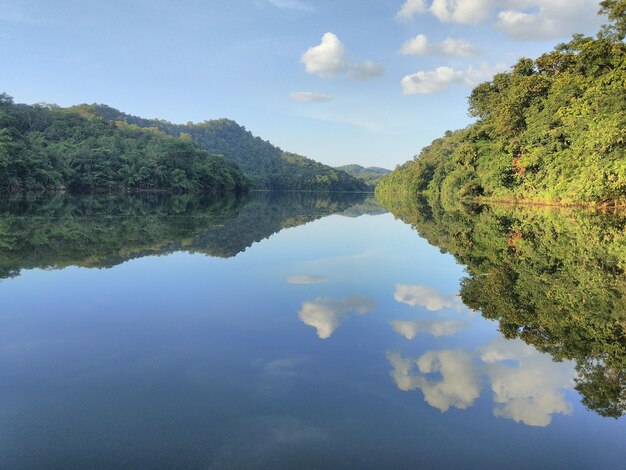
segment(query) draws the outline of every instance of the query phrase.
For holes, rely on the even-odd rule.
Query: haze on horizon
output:
[[[391,168],[407,160],[447,130],[467,126],[466,97],[474,85],[509,67],[521,56],[535,57],[576,33],[593,34],[604,19],[596,16],[598,0],[353,0],[220,0],[216,1],[116,0],[104,3],[93,0],[0,0],[0,89],[24,103],[48,102],[66,106],[81,103],[106,103],[130,114],[182,123],[224,117],[232,118],[255,134],[289,151],[296,152],[330,165],[356,164]]]

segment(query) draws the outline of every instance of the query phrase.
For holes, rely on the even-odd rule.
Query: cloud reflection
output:
[[[458,350],[429,351],[417,358],[406,358],[396,352],[387,352],[387,358],[392,366],[391,375],[398,388],[403,391],[421,390],[427,404],[444,412],[451,407],[462,409],[470,407],[480,395],[482,381],[486,380],[490,386],[494,403],[493,416],[509,419],[531,426],[545,427],[551,423],[553,414],[571,415],[572,407],[565,397],[564,391],[572,387],[575,370],[570,362],[556,363],[549,356],[540,353],[520,340],[509,340],[498,338],[479,349],[480,362],[469,352]],[[440,378],[434,379],[432,374],[436,374]]]
[[[558,363],[553,361],[550,356],[540,353],[520,340],[509,341],[499,337],[481,349],[481,359],[485,363],[495,402],[494,415],[506,418],[532,426],[546,426],[550,424],[553,414],[571,414],[572,410],[571,404],[566,401],[562,390],[571,388],[574,374],[573,366],[566,362]],[[518,366],[509,366],[505,361],[515,361]]]
[[[397,284],[394,295],[396,301],[412,306],[420,306],[434,312],[442,310],[446,308],[453,308],[459,311],[464,307],[463,303],[458,295],[444,295],[435,289],[427,286],[417,285],[411,285]]]
[[[286,455],[296,455],[308,446],[318,445],[327,441],[331,438],[327,430],[307,421],[291,415],[247,415],[240,419],[235,419],[221,431],[221,439],[222,443],[208,465],[202,466],[211,469],[262,468],[277,468],[276,462],[282,462]]]
[[[445,413],[451,407],[463,409],[469,408],[480,395],[480,383],[470,354],[459,350],[447,350],[445,351],[429,351],[418,359],[404,358],[398,353],[388,353],[387,357],[393,368],[391,374],[399,389],[404,391],[421,390],[427,403]],[[433,380],[426,374],[436,374],[441,376],[441,380]]]
[[[289,284],[302,285],[312,285],[323,284],[328,282],[328,278],[321,276],[294,275],[288,278],[287,281]]]
[[[428,333],[435,337],[440,337],[451,336],[462,330],[465,326],[464,322],[451,320],[429,320],[403,321],[395,320],[389,322],[395,332],[409,340],[411,340],[420,333]]]
[[[284,358],[278,358],[263,364],[263,371],[267,376],[276,377],[294,377],[300,375],[296,370],[296,369],[308,360],[306,357],[288,357]]]
[[[325,298],[319,298],[311,302],[304,302],[298,316],[304,323],[315,328],[320,339],[328,339],[333,333],[346,319],[350,313],[365,314],[375,309],[376,305],[372,300],[359,296],[355,296],[337,300]]]

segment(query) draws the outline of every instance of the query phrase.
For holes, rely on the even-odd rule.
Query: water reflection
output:
[[[519,339],[541,352],[549,353],[555,361],[572,360],[575,364],[574,384],[585,406],[603,416],[619,418],[626,410],[626,213],[568,209],[527,209],[510,206],[489,207],[454,205],[444,208],[438,201],[406,200],[384,201],[395,215],[410,224],[430,243],[451,254],[466,267],[468,276],[462,281],[460,295],[465,305],[481,313],[483,317],[497,321],[504,337],[510,340]],[[569,408],[556,390],[565,384],[565,375],[552,376],[558,383],[545,384],[540,376],[547,367],[520,357],[520,368],[514,372],[487,354],[488,372],[498,404],[496,414],[534,425],[546,425],[550,413],[567,413]],[[420,287],[416,290],[400,285],[395,296],[399,301],[435,309],[452,306],[454,301]]]
[[[431,287],[419,285],[409,285],[397,284],[395,290],[394,297],[398,302],[413,306],[420,306],[430,311],[434,312],[442,310],[446,308],[452,308],[458,311],[465,307],[458,295],[443,295],[435,289]]]
[[[290,284],[301,285],[311,285],[324,284],[328,282],[328,278],[322,276],[300,275],[296,275],[288,278],[287,282]]]
[[[375,302],[367,298],[359,296],[346,297],[348,298],[339,299],[319,298],[310,302],[304,302],[298,315],[302,322],[315,328],[320,339],[326,339],[330,337],[339,326],[347,320],[349,314],[353,313],[362,315],[373,311],[376,307]]]
[[[371,197],[363,194],[255,193],[250,196],[224,195],[220,196],[184,195],[177,196],[160,193],[149,193],[136,195],[120,195],[74,196],[63,194],[17,198],[6,198],[0,201],[0,279],[19,275],[21,269],[42,268],[58,269],[71,265],[86,267],[112,267],[134,258],[182,251],[226,258],[235,256],[252,245],[286,228],[298,226],[331,214],[347,212],[348,216],[380,210]]]
[[[624,258],[615,244],[595,261],[571,243],[581,266],[577,274],[565,251],[549,256],[535,235],[561,221],[557,238],[570,237],[574,226],[592,236],[597,225],[592,218],[538,218],[536,229],[523,225],[509,244],[510,231],[500,228],[488,211],[432,211],[418,228],[457,253],[467,267],[467,280],[458,288],[465,268],[388,214],[348,218],[361,212],[376,213],[367,200],[360,202],[259,194],[248,200],[217,201],[147,195],[124,202],[108,196],[38,208],[27,205],[25,216],[6,210],[11,229],[2,234],[2,261],[17,267],[74,264],[114,269],[27,270],[15,279],[0,282],[0,388],[0,468],[166,467],[413,468],[416,462],[428,468],[585,467],[619,468],[626,457],[623,442],[626,420],[607,420],[584,410],[574,386],[599,409],[611,412],[621,409],[619,319],[592,322],[598,303],[546,314],[571,299],[591,301],[573,288],[559,290],[557,284],[587,273],[592,294],[621,279],[610,257]],[[530,268],[558,255],[568,276],[554,276]],[[493,313],[494,322],[463,308],[456,292],[470,305]],[[498,269],[516,273],[497,291]],[[576,347],[590,362],[566,360]],[[281,230],[332,213],[338,214],[292,230]],[[503,212],[498,222],[528,220]],[[467,297],[471,284],[490,289]],[[598,240],[589,235],[584,242],[597,252]],[[275,233],[248,251],[246,247]],[[617,290],[605,294],[615,302]]]
[[[395,332],[409,340],[413,339],[420,333],[427,333],[435,337],[453,336],[464,328],[465,324],[464,322],[456,320],[424,320],[406,321],[394,320],[389,322]]]
[[[451,407],[465,409],[472,405],[480,395],[481,384],[470,354],[459,350],[446,350],[444,351],[430,351],[417,358],[405,358],[400,353],[388,352],[387,357],[392,367],[391,375],[399,389],[403,391],[421,390],[427,403],[445,413]],[[440,380],[430,378],[430,374],[441,376]]]
[[[554,414],[570,414],[573,406],[565,400],[564,391],[573,386],[574,367],[570,362],[554,363],[549,356],[538,352],[521,341],[498,338],[473,353],[462,350],[429,351],[417,358],[407,358],[396,352],[388,352],[387,357],[392,367],[391,375],[398,388],[403,391],[421,390],[427,403],[445,413],[451,407],[462,409],[470,408],[480,396],[482,385],[485,381],[491,389],[494,405],[493,412],[494,416],[513,420],[531,426],[549,426]]]
[[[297,454],[308,447],[326,443],[329,439],[327,432],[323,429],[309,425],[300,421],[296,417],[287,415],[280,415],[276,416],[255,416],[241,419],[225,431],[225,441],[217,451],[211,465],[206,467],[210,469],[272,467],[273,463],[290,453]],[[294,457],[294,462],[298,460]]]
[[[556,363],[548,355],[539,353],[531,347],[518,340],[509,341],[499,337],[480,350],[480,354],[493,394],[495,416],[506,418],[533,426],[546,426],[550,424],[553,414],[571,414],[572,406],[565,399],[563,391],[573,386],[574,369],[570,362]]]
[[[305,357],[287,357],[285,358],[279,358],[268,361],[262,365],[263,372],[268,376],[272,377],[289,378],[299,376],[300,374],[296,369],[309,360]]]

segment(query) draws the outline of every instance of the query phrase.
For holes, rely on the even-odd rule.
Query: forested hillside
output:
[[[137,190],[164,190],[178,192],[214,192],[246,190],[250,183],[236,164],[220,155],[213,155],[187,139],[170,137],[155,129],[146,129],[120,122],[110,123],[95,115],[84,115],[52,105],[31,105],[15,104],[7,94],[0,94],[0,193],[48,190],[67,190],[75,192]]]
[[[623,40],[626,33],[626,2],[622,0],[602,1],[602,10],[612,20],[595,39],[579,35],[534,60],[523,58],[509,72],[497,74],[492,81],[481,84],[473,90],[469,99],[469,112],[478,120],[465,129],[447,133],[427,147],[413,160],[397,168],[392,175],[384,178],[377,189],[379,194],[398,192],[430,194],[446,198],[481,197],[485,199],[524,200],[555,203],[626,204],[626,45]]]
[[[336,168],[343,171],[366,183],[368,187],[373,190],[384,175],[390,174],[391,170],[378,167],[367,167],[367,168],[357,164],[351,164],[338,167]]]
[[[299,155],[286,152],[253,134],[232,120],[220,119],[182,125],[156,119],[145,119],[127,114],[105,105],[79,105],[71,109],[85,115],[99,115],[107,121],[122,122],[144,128],[154,128],[171,136],[190,139],[209,152],[223,155],[236,163],[252,181],[255,189],[288,190],[339,191],[362,191],[367,190],[366,184],[344,172]]]

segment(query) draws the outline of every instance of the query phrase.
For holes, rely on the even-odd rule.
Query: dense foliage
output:
[[[347,173],[364,182],[370,190],[374,190],[376,186],[383,176],[391,173],[391,170],[378,167],[364,167],[357,164],[352,164],[348,165],[340,166],[336,169],[338,169]]]
[[[75,106],[73,110],[85,115],[99,115],[107,121],[124,123],[146,128],[156,129],[169,135],[191,140],[207,151],[222,155],[236,163],[252,181],[255,189],[327,191],[367,191],[367,185],[344,172],[299,155],[286,152],[254,135],[230,119],[219,119],[181,125],[158,119],[145,119],[127,114],[108,106],[95,104]]]
[[[256,193],[252,196],[229,193],[222,195],[185,194],[179,195],[158,192],[130,195],[109,194],[85,195],[52,194],[23,197],[6,197],[0,200],[0,279],[19,275],[21,269],[44,268],[62,268],[69,265],[104,268],[116,265],[133,258],[183,251],[218,257],[232,257],[259,241],[285,228],[294,227],[331,214],[349,211],[348,216],[377,208],[365,194],[320,194],[289,192],[285,193]]]
[[[432,244],[449,253],[466,266],[468,276],[462,281],[460,293],[464,303],[487,318],[498,321],[500,330],[506,338],[519,338],[543,352],[551,354],[555,360],[575,360],[578,374],[575,384],[586,406],[604,416],[618,417],[626,413],[626,214],[568,209],[532,210],[511,207],[450,206],[444,209],[437,198],[431,198],[431,204],[422,199],[401,199],[394,197],[382,201],[395,215],[411,225]]]
[[[521,199],[565,203],[619,204],[626,203],[626,46],[622,40],[626,29],[626,2],[621,0],[601,2],[613,24],[605,28],[597,39],[576,35],[570,43],[560,45],[535,60],[521,59],[510,72],[497,74],[492,81],[481,84],[473,90],[469,99],[470,114],[478,118],[477,122],[462,130],[450,132],[427,147],[413,160],[397,168],[392,175],[383,179],[378,189],[379,193],[399,192],[434,194],[444,197],[480,197],[495,199]]]
[[[247,189],[249,181],[234,163],[219,155],[213,155],[188,140],[170,137],[156,130],[148,130],[123,123],[110,123],[95,115],[84,115],[54,106],[32,106],[17,104],[5,93],[0,98],[0,193],[42,190],[99,191],[142,190],[156,190],[208,192],[239,191]]]

